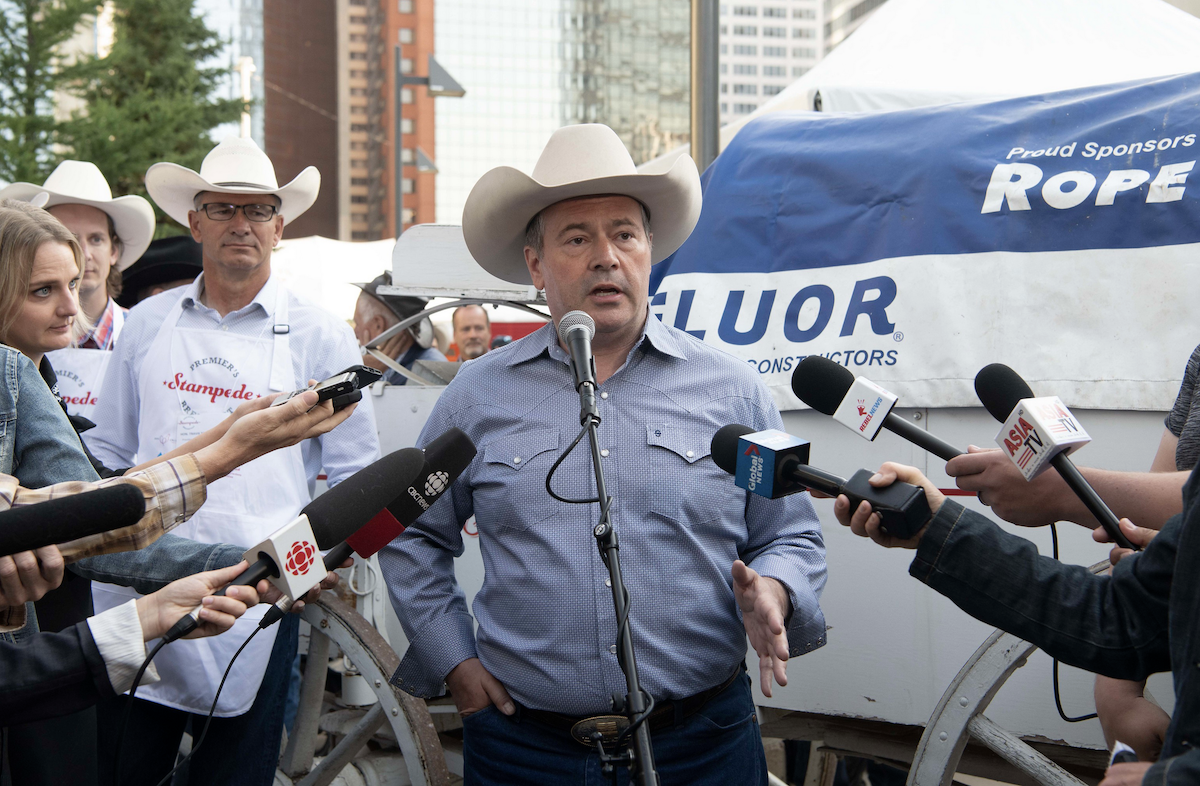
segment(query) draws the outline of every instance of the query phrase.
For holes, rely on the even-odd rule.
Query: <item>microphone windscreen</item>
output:
[[[345,540],[369,522],[393,500],[398,490],[407,487],[420,475],[425,462],[425,454],[417,448],[406,448],[391,453],[357,472],[313,500],[302,511],[308,518],[318,545],[322,550],[329,549]]]
[[[361,557],[368,557],[377,552],[411,525],[446,491],[471,462],[476,454],[475,445],[464,432],[456,428],[451,428],[428,444],[423,455],[424,461],[420,470],[410,482],[393,489],[393,500],[363,527],[347,538],[347,542]]]
[[[559,339],[566,344],[568,332],[573,328],[581,325],[586,328],[588,339],[591,340],[595,333],[595,323],[591,316],[581,310],[576,310],[568,313],[559,321],[557,328]]]
[[[738,441],[741,436],[755,432],[752,428],[739,424],[732,424],[722,427],[712,438],[710,450],[711,457],[717,466],[728,473],[736,475],[737,469],[737,457]]]
[[[833,416],[855,380],[855,376],[848,369],[833,361],[817,355],[809,355],[800,361],[793,373],[792,382],[792,389],[797,398],[813,409],[828,415]]]
[[[0,513],[0,557],[45,546],[65,543],[81,538],[134,525],[145,515],[145,499],[141,489],[129,483],[118,483],[94,490],[13,508]]]
[[[987,411],[999,422],[1005,422],[1019,401],[1034,397],[1032,390],[1024,380],[1012,369],[1004,364],[994,363],[985,367],[978,372],[975,378],[975,387],[977,395]]]

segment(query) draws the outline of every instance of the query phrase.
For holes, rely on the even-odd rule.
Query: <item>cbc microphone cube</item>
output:
[[[310,524],[306,515],[302,514],[286,526],[276,531],[260,544],[245,552],[244,556],[251,564],[264,556],[269,557],[279,569],[279,576],[268,579],[281,591],[293,598],[298,598],[320,583],[327,573]]]
[[[1042,397],[1021,400],[1003,424],[995,441],[1027,480],[1034,478],[1048,467],[1052,458],[1060,453],[1068,455],[1089,442],[1091,438],[1058,397]]]
[[[794,455],[802,465],[809,463],[810,443],[779,430],[766,430],[741,436],[738,442],[737,469],[735,477],[736,485],[754,493],[772,499],[782,495],[783,490],[779,488],[778,477],[780,462],[789,455]]]
[[[833,415],[835,420],[869,441],[874,440],[888,415],[897,402],[896,396],[863,377],[857,377]]]

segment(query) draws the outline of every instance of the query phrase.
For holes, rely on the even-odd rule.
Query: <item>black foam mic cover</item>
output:
[[[710,447],[710,455],[715,464],[721,469],[732,475],[736,475],[737,469],[737,451],[739,438],[746,434],[753,433],[753,429],[741,424],[730,424],[719,429],[712,439]]]
[[[794,371],[791,384],[794,394],[808,406],[824,414],[832,416],[840,405],[855,380],[854,374],[839,364],[821,356],[809,355],[801,360]]]
[[[1012,369],[1004,364],[993,363],[980,370],[975,377],[975,389],[978,397],[985,408],[997,421],[1004,423],[1021,400],[1035,397],[1028,384]]]
[[[47,546],[65,543],[80,538],[136,524],[145,514],[145,500],[142,491],[131,483],[117,483],[99,489],[57,498],[34,504],[16,507],[0,513],[0,557]]]
[[[318,545],[323,550],[331,548],[345,540],[366,524],[395,498],[397,493],[413,483],[420,474],[425,463],[425,454],[417,448],[405,448],[393,452],[357,472],[313,500],[301,512],[307,516]]]

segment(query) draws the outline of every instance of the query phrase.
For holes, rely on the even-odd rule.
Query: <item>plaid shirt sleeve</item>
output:
[[[98,555],[137,550],[147,546],[191,517],[206,500],[206,478],[193,454],[187,454],[127,475],[96,481],[69,481],[37,489],[22,488],[14,476],[0,474],[0,511],[96,490],[118,484],[132,484],[142,491],[146,506],[146,513],[136,524],[60,544],[59,548],[66,563]],[[22,627],[26,623],[25,607],[0,608],[0,632]]]
[[[0,511],[25,506],[121,484],[134,485],[142,491],[146,506],[146,513],[136,524],[74,540],[59,546],[65,561],[69,563],[89,557],[144,548],[191,517],[206,499],[206,481],[203,471],[192,454],[187,454],[130,474],[97,481],[68,481],[37,489],[27,489],[19,486],[15,477],[0,474]]]

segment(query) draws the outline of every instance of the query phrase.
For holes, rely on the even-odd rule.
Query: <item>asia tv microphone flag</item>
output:
[[[761,374],[782,410],[802,407],[789,389],[792,372],[801,357],[823,355],[882,385],[913,407],[979,406],[972,385],[977,369],[995,361],[1017,366],[1036,389],[1055,391],[1070,407],[1169,410],[1186,360],[1197,343],[1192,317],[1200,267],[1200,74],[1188,74],[997,101],[954,104],[871,114],[771,113],[748,123],[703,175],[704,205],[698,226],[684,245],[650,273],[651,314],[748,362]]]

